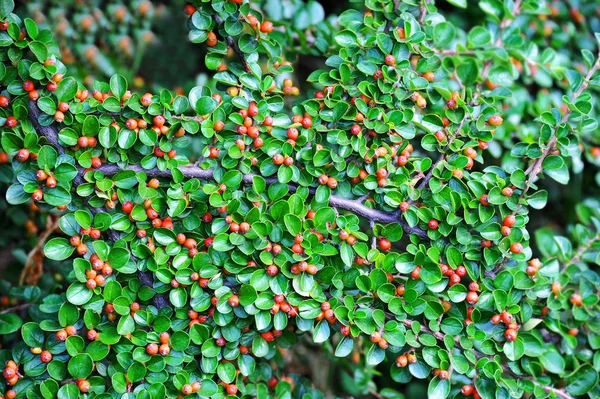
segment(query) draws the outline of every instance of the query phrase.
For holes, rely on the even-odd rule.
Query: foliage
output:
[[[363,384],[354,385],[356,396],[399,397],[398,385],[375,382],[375,368],[400,385],[425,379],[428,398],[598,397],[599,341],[598,272],[600,241],[597,189],[581,183],[586,199],[574,207],[578,222],[561,236],[548,226],[531,229],[537,214],[552,197],[538,179],[569,185],[594,173],[600,159],[597,115],[592,91],[599,87],[597,49],[591,30],[599,24],[592,1],[578,7],[527,0],[482,1],[478,11],[459,9],[467,2],[455,0],[441,4],[412,0],[368,0],[330,17],[317,2],[291,2],[289,10],[270,0],[253,4],[239,0],[196,1],[186,5],[190,42],[203,44],[206,68],[214,73],[210,84],[195,87],[185,96],[166,89],[147,94],[130,91],[131,83],[120,73],[89,88],[68,73],[51,31],[13,12],[13,0],[0,0],[0,80],[1,168],[8,205],[30,206],[48,216],[43,255],[67,271],[68,288],[21,286],[10,291],[22,303],[0,311],[0,333],[8,337],[9,348],[1,350],[7,398],[126,397],[323,397],[310,381],[284,372],[284,352],[307,335],[339,359],[358,353]],[[311,87],[303,95],[291,61],[309,55],[323,58],[325,63],[306,78]]]

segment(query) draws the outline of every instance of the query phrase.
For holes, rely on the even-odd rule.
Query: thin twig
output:
[[[0,311],[0,315],[10,313],[19,311],[27,308],[33,304],[31,303],[25,303],[20,305],[5,309],[5,310]]]
[[[49,236],[59,229],[59,218],[56,218],[48,228],[40,235],[36,244],[28,254],[24,267],[21,272],[19,279],[18,285],[21,286],[24,284],[27,275],[36,254],[43,250],[44,245]]]
[[[252,72],[245,58],[244,52],[240,48],[233,38],[234,37],[228,36],[224,36],[225,39],[228,45],[234,52],[239,59],[246,72]],[[224,22],[218,15],[214,15],[214,19],[217,24],[220,25]]]
[[[572,112],[572,108],[567,108],[559,123],[554,128],[551,137],[545,149],[540,157],[535,160],[533,164],[529,166],[525,173],[527,180],[525,186],[520,195],[520,199],[524,198],[537,176],[543,170],[543,162],[545,159],[555,148],[558,138],[557,134],[561,126],[567,123]],[[571,96],[570,102],[574,103],[577,99],[589,86],[589,82],[600,67],[600,57],[590,69],[579,87]],[[518,206],[513,212],[513,216],[517,213],[520,207]]]
[[[574,264],[580,262],[585,252],[591,249],[594,244],[595,243],[600,240],[600,234],[597,235],[588,240],[585,244],[579,246],[578,250],[574,257],[573,257],[567,262],[564,265],[561,269],[562,273],[565,269]]]

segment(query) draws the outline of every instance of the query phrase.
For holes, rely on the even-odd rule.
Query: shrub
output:
[[[305,334],[338,359],[354,355],[351,363],[338,362],[358,380],[337,394],[397,398],[399,385],[425,379],[428,398],[598,397],[599,338],[598,275],[598,203],[593,174],[600,161],[599,135],[591,88],[598,86],[594,36],[577,32],[599,25],[593,1],[578,8],[532,1],[481,2],[480,10],[460,10],[467,2],[453,0],[439,8],[427,1],[371,0],[325,20],[317,3],[292,3],[296,14],[268,17],[244,0],[195,1],[185,6],[191,42],[204,43],[206,68],[214,73],[210,85],[194,87],[186,97],[165,89],[152,93],[131,93],[127,79],[118,73],[89,89],[68,73],[51,32],[13,13],[13,0],[0,0],[0,45],[2,174],[11,184],[5,192],[8,205],[27,204],[49,220],[38,240],[46,258],[68,267],[68,288],[13,287],[10,294],[23,302],[0,311],[0,333],[7,335],[0,359],[4,364],[5,398],[142,397],[322,397],[310,381],[285,371],[284,355]],[[544,208],[550,197],[542,185],[557,193],[562,189],[549,180],[577,189],[586,200],[575,207],[576,218],[530,212]],[[311,72],[305,83],[293,83],[293,59],[308,54],[325,60],[322,68]],[[277,15],[277,5],[267,0],[264,12]],[[544,220],[552,220],[561,227],[553,230]],[[568,227],[569,238],[555,235]]]

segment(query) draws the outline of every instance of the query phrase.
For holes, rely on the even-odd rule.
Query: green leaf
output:
[[[45,145],[39,150],[38,155],[38,166],[42,169],[48,171],[52,170],[55,166],[58,155],[57,151],[51,146]]]
[[[467,4],[467,0],[446,0],[451,4],[461,8],[466,8]]]
[[[582,396],[591,391],[599,382],[598,372],[589,364],[584,364],[567,377],[565,386],[568,393],[574,396]]]
[[[435,25],[433,34],[434,44],[439,48],[445,48],[449,46],[454,39],[455,33],[455,27],[450,23],[445,21]]]
[[[12,0],[0,0],[0,15],[1,17],[5,17],[12,13],[14,9],[14,1]]]
[[[78,306],[86,304],[91,299],[93,295],[93,291],[84,284],[80,283],[74,283],[68,287],[66,295],[68,300],[73,304]]]
[[[0,314],[0,335],[10,334],[18,330],[22,326],[22,321],[20,317],[13,313],[7,313],[5,314]]]
[[[313,338],[315,343],[321,343],[327,341],[330,335],[330,331],[329,324],[326,320],[320,320],[322,321],[318,322],[314,329]]]
[[[209,114],[215,110],[218,106],[218,102],[213,98],[209,96],[205,96],[198,98],[195,107],[196,112],[201,115],[205,115]]]
[[[25,343],[30,347],[42,347],[45,338],[44,333],[37,323],[29,322],[22,326],[21,331],[22,338]]]
[[[65,102],[69,101],[74,98],[77,93],[78,86],[77,83],[73,77],[66,77],[58,84],[55,93],[59,102]]]
[[[428,399],[445,399],[449,395],[450,391],[450,384],[447,378],[443,380],[436,376],[430,381],[428,388]]]
[[[127,90],[127,81],[123,76],[116,74],[110,78],[110,84],[111,92],[119,99],[121,99],[126,92]]]
[[[562,184],[567,184],[569,181],[569,171],[567,166],[564,162],[563,158],[557,155],[550,155],[543,160],[542,166],[544,173],[553,179]]]
[[[93,369],[94,365],[93,360],[90,355],[86,353],[82,353],[75,356],[69,360],[68,366],[68,370],[71,375],[75,378],[85,378],[90,375]]]
[[[542,364],[546,369],[548,371],[552,373],[559,374],[563,373],[565,368],[565,362],[564,358],[555,348],[551,348],[544,353],[540,358]]]
[[[54,238],[47,242],[44,248],[44,253],[46,257],[53,260],[60,261],[68,258],[71,256],[75,249],[69,242],[66,238],[58,237]]]

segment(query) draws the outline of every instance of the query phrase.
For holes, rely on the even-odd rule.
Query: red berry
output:
[[[391,249],[391,242],[385,238],[380,238],[379,241],[379,246],[381,250],[386,251],[387,251]]]

